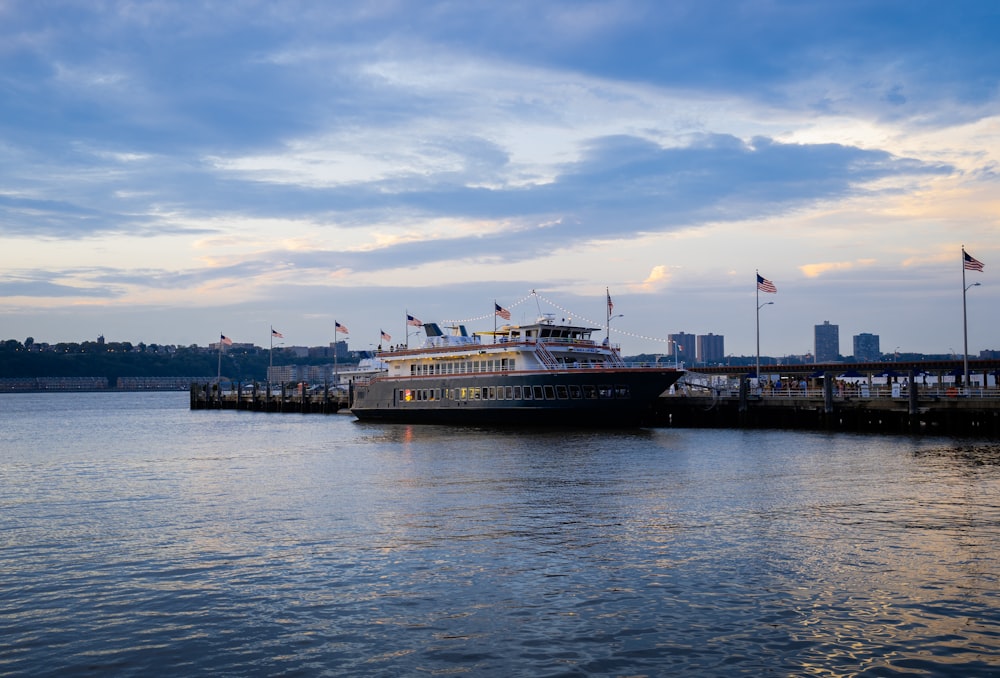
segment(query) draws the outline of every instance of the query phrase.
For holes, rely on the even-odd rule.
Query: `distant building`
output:
[[[271,366],[267,368],[267,380],[272,383],[283,383],[306,382],[313,384],[333,383],[334,368],[333,364],[321,365],[303,365],[293,364],[280,366]]]
[[[836,362],[839,358],[839,325],[831,325],[829,321],[825,321],[822,325],[815,325],[814,344],[815,363]]]
[[[853,337],[853,353],[855,361],[878,361],[881,357],[879,335],[875,335],[868,333],[862,333]]]
[[[697,357],[697,362],[701,364],[710,364],[723,362],[725,354],[724,347],[724,337],[721,335],[715,335],[710,333],[706,335],[698,335],[696,339]]]
[[[679,362],[691,364],[697,360],[696,339],[696,335],[681,332],[668,335],[668,349],[671,357],[676,357]]]

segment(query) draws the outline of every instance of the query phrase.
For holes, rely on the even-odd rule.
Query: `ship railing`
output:
[[[544,365],[551,368],[555,367],[559,367],[559,362],[551,352],[545,347],[544,343],[540,342],[536,345],[536,354]]]

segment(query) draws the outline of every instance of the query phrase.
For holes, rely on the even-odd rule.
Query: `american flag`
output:
[[[964,269],[969,270],[982,272],[984,269],[984,264],[973,257],[963,250]]]
[[[381,340],[382,340],[386,342],[391,342],[392,337],[383,330],[380,330]]]
[[[271,333],[272,337],[281,338],[283,338],[283,334],[273,329],[273,326],[271,329]]]
[[[610,296],[609,292],[606,289],[607,300],[608,312],[610,315],[613,311],[614,307],[614,305]]]
[[[500,317],[506,320],[510,320],[511,316],[510,312],[499,305],[500,304],[495,303],[495,315]]]
[[[230,346],[233,344],[233,341],[229,338],[222,334],[220,340],[223,345]]]
[[[407,326],[423,327],[423,323],[418,319],[417,319],[411,315],[407,314]]]
[[[335,321],[335,332],[339,332],[347,334],[349,334],[349,332],[348,328],[340,323]]]
[[[769,280],[763,277],[758,273],[757,276],[757,289],[766,293],[776,293],[777,291],[775,285]]]

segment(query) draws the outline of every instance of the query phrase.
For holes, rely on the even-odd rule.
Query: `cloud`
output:
[[[663,265],[656,265],[650,272],[646,278],[642,283],[631,285],[629,288],[636,292],[651,292],[660,290],[669,283],[671,276],[669,268]]]
[[[866,267],[874,265],[877,262],[873,259],[867,258],[853,261],[831,262],[827,262],[801,265],[797,268],[808,278],[817,278],[828,273],[836,271],[850,270],[859,267]]]

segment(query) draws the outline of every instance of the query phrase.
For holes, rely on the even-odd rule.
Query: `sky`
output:
[[[962,353],[1000,348],[1000,3],[993,1],[835,0],[373,1],[0,0],[0,338],[49,342],[94,340],[207,346],[220,336],[268,347],[271,326],[283,334],[282,345],[327,345],[339,321],[351,349],[406,341],[405,316],[491,331],[497,302],[520,324],[546,312],[600,329],[606,325],[607,294],[614,303],[611,337],[626,355],[668,352],[668,333],[724,334],[727,355],[755,355],[758,319],[762,355],[800,355],[813,353],[815,324],[839,325],[841,354],[851,355],[854,334],[877,333],[883,352]],[[967,272],[963,288],[962,246],[985,267]],[[756,271],[778,288],[757,298]]]

